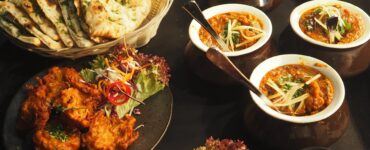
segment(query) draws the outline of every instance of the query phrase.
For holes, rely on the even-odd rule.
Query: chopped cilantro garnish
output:
[[[104,60],[105,62],[105,57],[101,56],[97,56],[93,61],[89,63],[92,69],[97,69],[101,68],[99,69],[103,69],[106,67],[105,64]]]
[[[51,137],[52,137],[59,140],[63,142],[66,142],[67,141],[69,137],[64,129],[63,125],[59,124],[50,124],[52,125],[48,125],[47,128],[46,128]]]
[[[293,87],[292,86],[288,84],[285,84],[281,87],[285,90],[289,90]]]
[[[301,78],[299,78],[293,81],[296,83],[304,83],[304,80]]]
[[[287,74],[289,75],[281,77],[279,79],[279,84],[284,84],[284,82],[292,81],[293,78],[291,74]]]
[[[304,94],[305,92],[305,90],[301,88],[302,89],[297,90],[295,94],[294,93],[293,98],[296,98]]]
[[[312,12],[316,15],[322,12],[322,8],[317,8]]]

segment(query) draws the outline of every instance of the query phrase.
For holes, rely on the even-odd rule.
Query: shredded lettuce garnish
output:
[[[138,53],[136,49],[127,48],[123,46],[117,46],[112,53],[96,57],[90,64],[90,68],[83,69],[79,72],[84,81],[95,84],[97,84],[98,89],[106,96],[107,102],[102,108],[106,115],[117,114],[118,117],[121,118],[128,114],[132,110],[145,100],[161,90],[168,85],[170,75],[169,74],[169,68],[164,58],[155,56],[147,55],[140,53]],[[128,96],[128,101],[122,104],[116,103],[113,98],[106,95],[110,94],[109,86],[116,82],[120,82],[130,87],[131,89]],[[115,94],[121,94],[126,91],[122,91]]]
[[[80,72],[80,74],[84,81],[91,83],[95,83],[96,82],[96,78],[97,74],[92,70],[90,69],[82,69]]]
[[[161,82],[160,78],[161,78],[160,74],[158,72],[159,66],[155,65],[152,65],[154,66],[149,68],[151,69],[144,69],[139,73],[137,77],[134,81],[134,83],[136,86],[137,90],[134,95],[135,98],[139,100],[145,100],[156,93],[163,89],[166,85],[165,84]],[[133,108],[138,106],[140,104],[139,103],[131,99],[126,103],[118,106],[116,106],[115,110],[119,118],[122,118],[126,114]]]

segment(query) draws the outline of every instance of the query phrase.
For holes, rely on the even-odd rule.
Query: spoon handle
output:
[[[223,54],[218,50],[213,48],[209,48],[206,54],[207,58],[215,65],[229,75],[247,86],[250,90],[263,100],[268,106],[273,106],[270,100],[254,85],[253,84],[234,64],[228,57]]]
[[[236,79],[247,86],[250,90],[258,96],[264,95],[259,91],[259,89],[258,88],[254,86],[248,78],[240,71],[228,57],[224,55],[219,51],[213,48],[209,48],[206,54],[207,58],[214,64],[226,73],[233,77],[235,79]]]
[[[215,39],[217,42],[221,47],[224,51],[230,51],[228,47],[225,43],[220,37],[214,30],[207,20],[205,18],[201,10],[195,0],[190,0],[189,2],[185,4],[182,8],[186,10],[202,27],[206,29],[206,31],[210,33]]]

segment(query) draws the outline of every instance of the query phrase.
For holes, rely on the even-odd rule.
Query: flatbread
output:
[[[13,24],[7,21],[1,17],[0,18],[0,27],[4,29],[5,33],[6,32],[12,36],[25,43],[31,44],[35,46],[40,46],[42,45],[41,40],[40,40],[36,37],[23,35],[17,27]]]
[[[1,10],[0,12],[7,12],[13,16],[15,20],[17,20],[19,24],[23,26],[26,30],[36,37],[40,39],[45,45],[51,49],[56,50],[61,50],[64,46],[62,43],[55,41],[48,36],[43,33],[37,28],[35,23],[33,22],[31,18],[29,18],[27,14],[15,6],[13,3],[4,1],[0,1],[0,6]]]
[[[45,17],[43,13],[38,6],[34,0],[7,0],[17,5],[18,7],[22,7],[23,9],[29,16],[40,28],[43,32],[54,40],[56,40],[56,41],[60,39],[58,34],[56,30],[54,25]]]
[[[69,0],[58,0],[59,5],[61,9],[62,14],[65,21],[69,30],[69,32],[72,38],[78,47],[90,47],[94,45],[94,44],[95,43],[88,39],[87,35],[83,32],[81,28],[79,19],[76,13],[76,9],[74,6],[73,1]]]
[[[68,29],[64,21],[60,8],[58,8],[58,4],[56,0],[36,0],[39,6],[44,13],[47,18],[53,23],[56,28],[59,35],[64,44],[69,48],[73,47],[74,43],[71,37],[70,37]]]
[[[124,4],[121,3],[114,0],[81,0],[82,6],[81,8],[83,17],[88,27],[88,33],[92,39],[99,37],[110,39],[116,39],[121,37],[125,34],[134,30],[139,27],[149,13],[151,6],[151,0],[143,0],[139,1],[133,0],[126,0]]]

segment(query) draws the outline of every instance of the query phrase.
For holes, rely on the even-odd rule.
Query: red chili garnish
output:
[[[126,103],[130,98],[130,97],[126,95],[131,95],[131,89],[129,85],[125,84],[124,83],[120,81],[117,81],[113,83],[108,85],[106,88],[106,96],[109,102],[115,105],[120,105]]]

